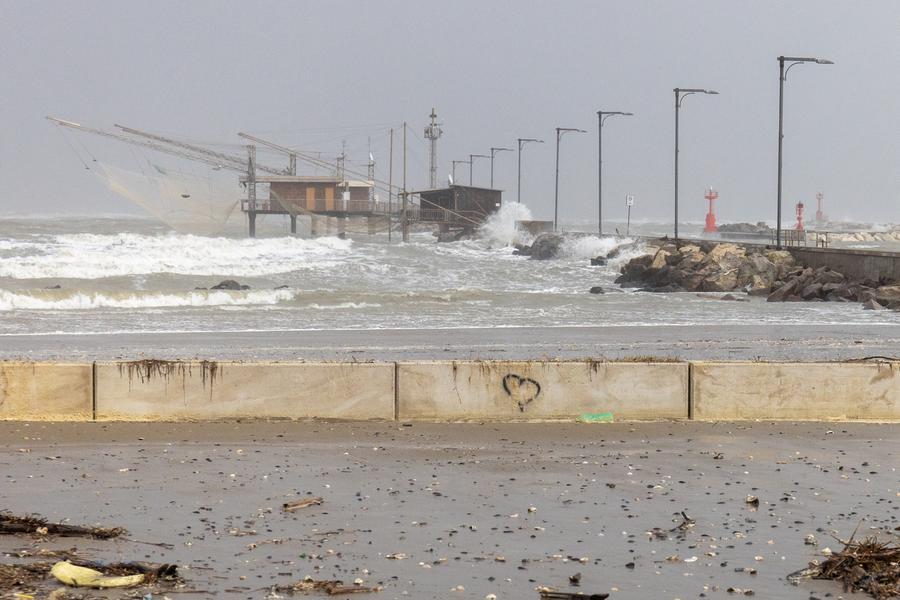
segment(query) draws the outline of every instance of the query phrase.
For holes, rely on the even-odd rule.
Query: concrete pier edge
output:
[[[195,421],[263,419],[423,422],[665,421],[674,420],[721,421],[759,420],[900,422],[900,361],[784,362],[725,361],[486,360],[373,362],[272,362],[140,360],[75,363],[0,361],[0,420],[29,421]]]

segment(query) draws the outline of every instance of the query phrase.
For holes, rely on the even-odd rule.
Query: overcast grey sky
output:
[[[709,184],[720,190],[719,221],[775,219],[778,54],[826,57],[834,66],[801,65],[791,71],[785,91],[785,219],[798,199],[813,205],[816,191],[825,192],[827,212],[834,217],[900,222],[900,2],[893,0],[726,1],[720,0],[507,2],[493,1],[94,1],[36,2],[0,0],[0,178],[0,213],[108,213],[134,210],[87,174],[61,136],[44,118],[47,113],[106,128],[117,123],[199,139],[238,142],[236,131],[264,132],[272,139],[303,147],[317,142],[337,151],[340,135],[315,139],[309,130],[371,129],[380,170],[386,167],[383,129],[406,120],[411,128],[410,188],[424,185],[427,177],[422,132],[432,105],[437,108],[446,132],[439,145],[441,179],[450,171],[450,160],[487,152],[490,146],[514,146],[516,137],[542,137],[548,143],[527,147],[523,198],[540,218],[552,216],[555,126],[580,127],[590,133],[563,138],[560,212],[567,218],[596,218],[597,109],[632,111],[637,116],[608,120],[604,128],[604,195],[609,218],[621,216],[626,192],[635,194],[637,217],[672,218],[674,86],[718,89],[720,95],[687,97],[681,112],[681,209],[684,220],[701,220],[706,209],[702,191]],[[514,153],[497,156],[496,183],[513,200],[517,183]],[[475,164],[476,183],[487,184],[487,163]]]

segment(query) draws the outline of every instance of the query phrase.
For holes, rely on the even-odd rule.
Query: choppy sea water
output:
[[[471,328],[621,325],[630,326],[783,323],[787,328],[830,324],[896,324],[897,314],[863,311],[858,304],[804,303],[776,304],[755,298],[748,302],[726,302],[690,293],[654,294],[619,289],[613,282],[624,262],[637,254],[631,250],[605,267],[591,267],[588,260],[629,239],[583,237],[567,243],[560,258],[541,262],[514,255],[514,213],[498,215],[478,239],[439,244],[429,232],[417,232],[406,245],[384,234],[308,239],[276,234],[249,240],[239,228],[218,238],[178,234],[147,218],[40,218],[0,217],[0,335],[86,334],[120,332],[199,332],[359,329]],[[204,290],[225,279],[235,279],[251,288],[245,291]],[[589,287],[600,285],[608,290],[604,295],[588,294]]]

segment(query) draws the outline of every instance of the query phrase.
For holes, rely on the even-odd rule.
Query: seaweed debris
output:
[[[127,534],[127,530],[119,527],[92,527],[51,523],[41,517],[33,515],[29,516],[18,516],[0,511],[0,535],[11,534],[56,535],[66,537],[87,537],[97,539],[111,539]]]
[[[900,597],[900,545],[880,541],[877,537],[871,536],[857,542],[851,538],[840,552],[834,553],[820,564],[811,563],[810,567],[791,574],[787,578],[795,583],[804,578],[838,581],[842,583],[844,592],[865,592],[877,600],[884,600]]]

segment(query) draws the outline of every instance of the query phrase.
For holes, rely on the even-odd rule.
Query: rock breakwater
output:
[[[616,281],[619,285],[655,292],[745,292],[750,295],[767,297],[769,302],[805,301],[862,302],[866,308],[879,309],[888,308],[900,310],[900,286],[894,282],[853,279],[826,266],[814,268],[799,264],[789,252],[770,249],[752,249],[733,243],[707,244],[676,244],[669,242],[656,247],[647,247],[652,252],[633,259],[622,267],[620,276]]]

